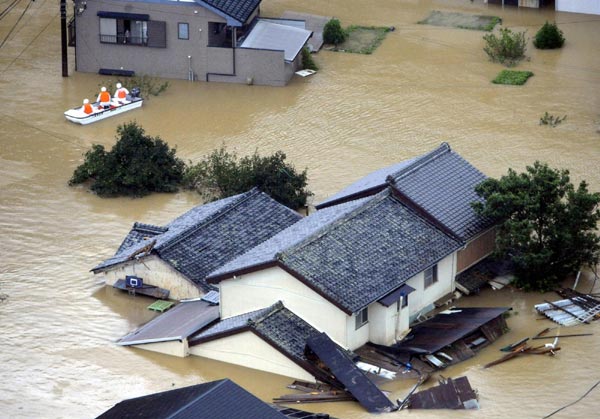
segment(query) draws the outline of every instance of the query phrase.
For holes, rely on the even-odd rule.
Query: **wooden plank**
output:
[[[477,397],[475,392],[471,387],[467,377],[460,377],[455,380],[449,379],[444,383],[440,383],[440,385],[411,395],[407,404],[410,409],[465,409],[465,402],[468,402],[469,406],[476,404]]]
[[[360,370],[348,356],[345,351],[329,338],[324,332],[310,337],[307,341],[307,346],[346,388],[359,402],[363,406],[370,412],[385,412],[390,411],[396,407],[375,384],[368,379],[364,372]]]

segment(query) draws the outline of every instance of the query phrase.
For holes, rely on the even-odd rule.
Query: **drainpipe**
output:
[[[192,57],[191,55],[188,55],[188,79],[189,81],[193,81],[194,79],[194,77],[191,63]]]

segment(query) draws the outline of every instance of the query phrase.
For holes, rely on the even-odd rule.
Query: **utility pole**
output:
[[[61,28],[61,42],[62,64],[62,77],[68,77],[68,68],[67,45],[67,28],[66,21],[67,17],[66,12],[66,0],[60,0],[60,6]]]

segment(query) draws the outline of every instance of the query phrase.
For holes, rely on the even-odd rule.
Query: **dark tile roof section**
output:
[[[152,251],[202,288],[206,293],[210,288],[204,279],[209,273],[296,222],[302,218],[299,214],[273,200],[267,195],[254,189],[246,193],[195,208],[167,225],[168,231],[152,238],[155,242]],[[129,248],[93,269],[98,270],[128,260],[149,242],[145,241]]]
[[[388,176],[411,164],[415,159],[409,159],[382,169],[377,170],[358,180],[315,206],[320,210],[324,208],[354,199],[376,194],[387,187],[386,181]]]
[[[124,400],[98,417],[97,419],[189,419],[195,418],[226,419],[234,418],[243,419],[283,419],[287,417],[230,380],[224,379],[135,398]]]
[[[382,298],[402,285],[410,278],[430,267],[461,247],[461,243],[441,231],[398,201],[386,190],[367,201],[357,209],[331,225],[327,230],[280,255],[280,262],[310,287],[327,298],[348,314],[354,313]]]
[[[124,346],[180,340],[185,339],[219,318],[219,307],[208,302],[199,300],[195,301],[182,302],[170,310],[160,315],[133,332],[120,339],[117,343]]]
[[[467,241],[493,225],[491,221],[475,213],[471,206],[472,202],[481,200],[475,192],[475,187],[487,177],[450,148],[447,143],[442,143],[437,149],[416,159],[409,165],[392,174],[387,178],[390,184],[411,201],[449,229],[463,240]]]
[[[166,232],[169,228],[140,223],[136,222],[126,237],[121,244],[115,255],[118,255],[128,248],[150,239],[158,235]]]
[[[366,199],[362,199],[335,206],[319,211],[315,212],[304,218],[242,255],[236,258],[209,274],[207,278],[210,283],[212,278],[224,278],[240,271],[264,265],[277,260],[277,255],[317,233],[325,227],[362,205]]]
[[[243,24],[247,21],[250,16],[260,4],[262,0],[197,0],[197,3],[201,4],[205,4],[210,6],[233,18]]]
[[[320,332],[282,305],[281,301],[270,307],[226,319],[190,338],[189,342],[190,346],[196,345],[211,340],[245,331],[252,331],[295,362],[302,366],[306,361],[304,350],[307,338]]]

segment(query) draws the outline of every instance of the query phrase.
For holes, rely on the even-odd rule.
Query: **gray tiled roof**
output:
[[[471,206],[472,202],[481,200],[475,192],[475,187],[487,178],[486,176],[452,150],[447,143],[442,143],[437,149],[421,157],[408,166],[391,175],[389,179],[394,187],[452,231],[463,240],[468,240],[491,226],[491,221],[475,213]]]
[[[196,207],[169,223],[165,232],[154,236],[149,240],[144,240],[122,250],[113,257],[96,266],[93,270],[97,271],[131,259],[133,255],[138,258],[149,253],[139,251],[154,240],[152,251],[187,277],[196,283],[205,291],[211,289],[204,280],[207,274],[294,223],[302,218],[299,214],[278,203],[256,188],[249,192]]]
[[[242,23],[245,23],[252,13],[260,4],[262,0],[198,0],[199,4],[205,3],[219,10],[225,14],[232,17]]]
[[[388,176],[406,167],[416,159],[409,159],[378,170],[369,174],[353,183],[347,187],[336,193],[320,203],[315,207],[318,209],[334,205],[339,201],[343,202],[353,198],[353,196],[358,195],[366,191],[374,190],[372,194],[379,192],[387,186],[386,180]]]
[[[215,339],[221,336],[252,329],[260,336],[265,337],[282,352],[297,362],[305,361],[304,349],[308,338],[320,332],[282,305],[281,301],[275,304],[266,308],[226,319],[190,338],[190,345],[200,344],[204,341]]]
[[[348,313],[355,313],[369,304],[380,299],[403,284],[410,278],[426,269],[461,247],[460,243],[442,232],[419,216],[397,200],[386,190],[367,201],[352,213],[332,224],[329,229],[311,240],[306,241],[280,255],[281,263],[303,277],[305,281],[335,302]]]
[[[251,249],[244,254],[236,258],[209,274],[207,278],[218,276],[238,271],[238,270],[267,263],[276,260],[278,254],[299,243],[312,235],[317,233],[332,222],[340,218],[362,205],[365,199],[350,202],[327,208],[311,214],[270,238],[261,244]]]
[[[235,418],[242,419],[285,419],[286,416],[262,401],[230,380],[225,379],[214,381],[125,400],[117,404],[96,419],[190,419],[194,418],[227,419]]]
[[[140,223],[136,222],[120,246],[115,255],[117,255],[125,249],[138,244],[155,236],[166,232],[169,228]]]
[[[319,209],[355,198],[376,193],[387,183],[391,185],[435,219],[463,240],[467,241],[491,226],[491,221],[474,213],[470,202],[481,200],[474,191],[475,186],[487,178],[486,176],[465,160],[446,143],[442,143],[437,149],[423,155],[374,172],[361,179],[317,205]]]

